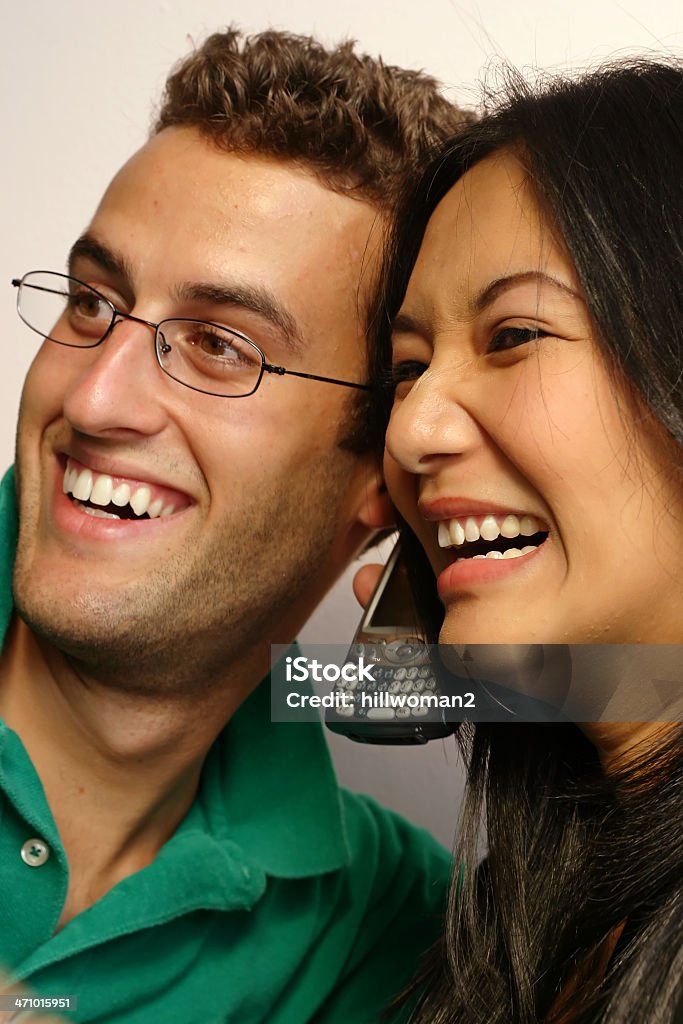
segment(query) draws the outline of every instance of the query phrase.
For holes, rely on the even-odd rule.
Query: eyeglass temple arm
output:
[[[358,383],[345,381],[333,378],[296,371],[286,370],[284,367],[276,366],[265,363],[263,368],[267,372],[275,373],[279,375],[290,375],[302,378],[331,383],[366,391],[373,391],[372,386]]]
[[[371,386],[353,382],[343,381],[338,379],[296,371],[287,370],[283,367],[272,365],[264,362],[263,370],[280,375],[290,375],[339,385],[349,387],[360,390],[369,391],[374,390]],[[22,280],[14,278],[11,282],[14,287],[18,287],[22,284]],[[34,285],[29,285],[40,290],[47,290]],[[126,317],[135,320],[138,318],[132,317]],[[150,323],[149,326],[157,326]],[[141,322],[148,323],[147,321],[139,321]],[[127,314],[118,314],[125,316]]]
[[[66,297],[66,293],[50,288],[34,284],[28,284],[21,279],[12,279],[11,284],[15,287],[24,287],[54,295],[60,295]]]

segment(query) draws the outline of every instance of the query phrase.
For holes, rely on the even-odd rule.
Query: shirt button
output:
[[[22,860],[29,866],[34,867],[40,867],[47,861],[50,855],[50,848],[43,840],[36,838],[32,838],[23,844],[21,851]]]

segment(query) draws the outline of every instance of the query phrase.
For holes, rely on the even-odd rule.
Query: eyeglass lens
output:
[[[157,331],[156,348],[158,361],[165,372],[179,382],[202,392],[228,397],[250,395],[258,385],[262,371],[262,358],[259,350],[245,338],[229,330],[209,323],[179,318],[162,321]],[[72,347],[94,347],[102,340],[110,329],[116,315],[113,305],[95,290],[74,278],[51,272],[32,272],[23,278],[19,287],[18,312],[24,322],[33,330],[47,339]]]

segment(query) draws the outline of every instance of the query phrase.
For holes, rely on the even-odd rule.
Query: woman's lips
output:
[[[437,580],[438,596],[444,603],[463,591],[474,586],[503,581],[516,575],[520,576],[538,566],[538,559],[543,557],[551,540],[547,538],[530,552],[513,557],[495,558],[477,558],[473,557],[457,558],[440,573]],[[450,549],[455,553],[458,549]]]

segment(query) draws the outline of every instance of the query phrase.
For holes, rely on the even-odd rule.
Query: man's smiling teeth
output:
[[[512,514],[500,516],[489,514],[479,521],[472,517],[461,519],[455,518],[438,524],[438,543],[441,548],[457,547],[482,541],[492,542],[500,537],[509,540],[519,537],[531,537],[546,529],[535,517],[529,515],[519,516]],[[515,558],[537,549],[537,543],[520,547],[509,547],[505,550],[493,550],[468,556],[474,559],[488,559]]]
[[[131,486],[125,482],[114,486],[113,478],[105,474],[95,474],[88,468],[79,469],[67,466],[63,480],[63,492],[72,494],[81,510],[96,517],[111,519],[121,518],[114,513],[104,511],[104,508],[90,508],[80,503],[88,501],[93,505],[106,507],[112,504],[122,508],[129,505],[137,517],[147,514],[149,518],[169,516],[176,510],[173,504],[164,505],[162,497],[152,500],[152,488],[147,485],[138,485],[131,494]]]

